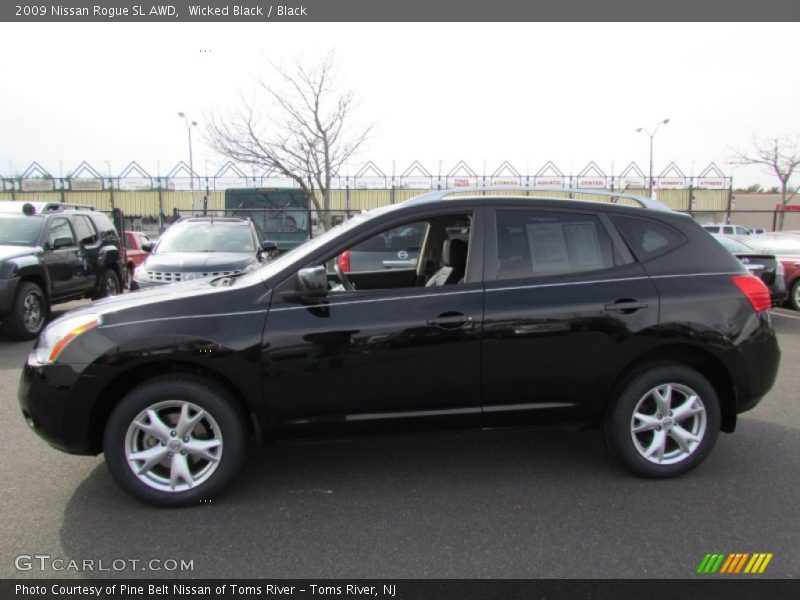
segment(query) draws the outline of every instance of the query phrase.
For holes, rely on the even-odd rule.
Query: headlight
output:
[[[147,271],[143,265],[139,265],[134,271],[133,277],[135,281],[144,282],[149,281]]]
[[[59,356],[70,342],[85,332],[102,324],[102,315],[86,314],[54,322],[43,330],[35,349],[34,353],[37,364],[53,364]]]

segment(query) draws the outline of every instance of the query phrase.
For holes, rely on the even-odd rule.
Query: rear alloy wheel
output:
[[[791,289],[789,300],[793,309],[800,311],[800,279],[798,279],[793,285]]]
[[[719,402],[713,386],[698,372],[688,367],[673,363],[657,363],[634,373],[622,386],[610,410],[606,424],[606,437],[612,452],[632,471],[645,477],[673,477],[689,471],[702,462],[714,447],[720,424]]]
[[[21,281],[18,286],[11,312],[2,321],[3,328],[12,338],[20,340],[28,340],[36,338],[41,332],[44,326],[47,315],[47,303],[43,291],[37,284],[27,281]]]
[[[115,271],[111,269],[106,269],[103,273],[96,296],[97,299],[117,295],[122,291],[120,280]]]
[[[165,376],[139,386],[127,395],[112,413],[105,430],[104,447],[107,465],[113,476],[127,492],[142,501],[159,506],[180,506],[193,504],[212,497],[224,490],[243,462],[245,447],[245,430],[240,412],[225,392],[209,382],[191,377],[171,377]]]

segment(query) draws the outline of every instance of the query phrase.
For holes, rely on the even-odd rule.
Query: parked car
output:
[[[644,209],[610,203],[547,198],[544,190],[536,196],[483,195],[448,197],[464,189],[431,193],[357,216],[251,272],[176,284],[109,299],[69,313],[47,327],[27,360],[19,390],[20,409],[29,426],[56,448],[75,454],[104,454],[111,475],[125,491],[142,501],[163,506],[190,505],[224,492],[245,459],[248,434],[275,439],[319,434],[462,427],[483,428],[569,423],[601,428],[612,453],[636,475],[659,478],[677,476],[697,467],[711,452],[719,431],[733,432],[738,414],[753,408],[774,384],[780,353],[768,312],[772,302],[766,286],[689,217],[672,211],[656,200],[609,193],[612,198],[634,198]],[[415,266],[358,273],[329,268],[343,252],[402,227],[423,222],[426,230]]]
[[[33,339],[41,332],[50,308],[54,304],[80,298],[98,298],[117,294],[122,290],[121,280],[125,269],[120,239],[114,226],[107,216],[87,206],[56,203],[0,202],[0,321],[5,332],[14,339]]]
[[[133,276],[135,269],[143,263],[149,254],[150,250],[154,244],[142,232],[125,230],[123,237],[126,259],[126,281],[130,284],[133,280]]]
[[[151,249],[150,253],[140,265],[135,269],[131,286],[133,290],[178,282],[237,275],[257,268],[264,258],[264,252],[275,248],[275,244],[263,242],[260,231],[250,219],[223,217],[188,217],[179,220],[168,228]]]
[[[789,232],[768,233],[753,237],[747,243],[757,251],[773,254],[782,265],[784,269],[785,286],[788,291],[788,301],[795,310],[800,310],[800,234]]]
[[[760,278],[770,291],[773,306],[780,306],[786,299],[786,285],[784,279],[784,266],[774,255],[757,251],[740,240],[722,235],[713,236],[730,252],[743,263],[750,273]]]
[[[751,233],[750,229],[742,226],[729,224],[704,224],[703,228],[710,233],[728,236],[749,236]]]

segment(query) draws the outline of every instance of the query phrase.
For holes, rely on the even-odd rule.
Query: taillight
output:
[[[338,259],[338,263],[341,270],[346,273],[350,271],[350,251],[346,250],[339,255]]]
[[[747,298],[756,312],[761,312],[769,309],[772,305],[771,295],[768,289],[761,279],[751,275],[738,275],[732,277],[732,281]]]

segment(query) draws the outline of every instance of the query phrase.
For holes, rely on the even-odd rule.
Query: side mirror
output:
[[[151,252],[155,245],[153,242],[147,242],[142,244],[141,249],[146,252],[150,253]]]
[[[291,301],[310,302],[316,302],[328,296],[328,280],[326,271],[324,266],[318,266],[301,269],[297,274],[295,280],[295,289],[283,294],[284,299]]]
[[[262,244],[262,251],[267,252],[272,252],[277,250],[277,243],[273,241],[263,241]]]
[[[52,245],[53,249],[56,249],[73,246],[74,242],[72,238],[68,236],[55,237]]]

